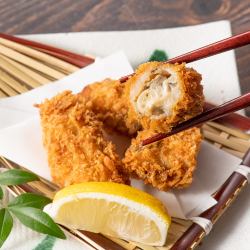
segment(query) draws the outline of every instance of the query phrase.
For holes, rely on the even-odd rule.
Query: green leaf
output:
[[[9,207],[9,210],[18,218],[21,223],[35,231],[53,236],[57,237],[58,238],[65,239],[66,237],[62,230],[59,227],[52,219],[50,216],[41,210],[36,208],[29,207],[25,207],[13,206],[14,207]]]
[[[11,216],[11,215],[7,209],[4,208],[0,210],[0,248],[1,248],[5,241],[8,237],[10,233],[13,226],[13,220]]]
[[[0,173],[0,184],[3,185],[17,185],[25,183],[32,181],[39,180],[39,179],[35,174],[21,170],[17,169],[13,169]]]
[[[165,51],[164,50],[160,50],[156,49],[151,56],[150,55],[149,61],[165,61],[169,58],[168,57]]]
[[[2,199],[4,194],[3,191],[2,187],[0,187],[0,201]]]
[[[44,206],[51,202],[51,199],[47,198],[47,197],[31,193],[25,193],[18,196],[8,204],[8,207],[20,206],[27,207],[33,207],[42,209]]]

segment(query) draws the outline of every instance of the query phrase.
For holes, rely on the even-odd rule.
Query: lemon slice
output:
[[[74,229],[86,230],[91,232],[100,233],[111,236],[155,246],[161,246],[165,243],[169,226],[171,221],[170,217],[163,205],[159,200],[146,193],[129,186],[121,184],[109,182],[88,182],[69,186],[59,191],[55,196],[54,201],[43,209],[58,223]]]

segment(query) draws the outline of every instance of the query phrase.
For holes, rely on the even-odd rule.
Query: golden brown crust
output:
[[[171,188],[182,188],[192,184],[193,174],[196,167],[196,160],[201,140],[201,136],[200,129],[196,128],[191,128],[191,129],[184,131],[153,144],[141,148],[140,144],[142,140],[152,135],[154,131],[146,130],[139,132],[137,137],[132,142],[131,146],[127,151],[123,160],[124,168],[129,172],[131,176],[135,176],[143,180],[147,184],[151,184],[152,186],[165,191]]]
[[[156,132],[166,132],[170,130],[174,126],[197,115],[203,111],[204,100],[203,89],[201,82],[201,75],[191,68],[186,68],[184,64],[169,64],[158,62],[151,62],[140,65],[136,71],[135,75],[130,78],[126,83],[126,88],[125,92],[128,100],[130,100],[128,118],[128,122],[131,121],[138,120],[142,125],[144,129],[150,129]],[[151,72],[163,64],[172,70],[176,72],[180,80],[179,82],[181,86],[181,97],[175,105],[170,116],[157,119],[152,119],[152,117],[140,115],[135,109],[131,101],[130,96],[131,92],[134,87],[136,83],[142,76],[146,71]]]
[[[125,99],[124,90],[125,85],[116,80],[106,79],[105,81],[99,82],[94,83],[85,87],[81,93],[88,101],[88,105],[93,111],[97,115],[98,119],[99,119],[105,123],[105,125],[118,131],[124,134],[132,135],[136,133],[139,128],[139,124],[137,122],[133,122],[127,123],[128,107],[128,101],[129,100]]]
[[[48,154],[48,160],[54,182],[60,186],[66,186],[71,184],[89,181],[109,181],[121,183],[128,183],[128,177],[122,170],[121,163],[115,151],[115,147],[112,143],[105,140],[102,133],[103,126],[102,122],[98,121],[94,113],[88,109],[82,96],[78,95],[73,95],[70,91],[66,91],[39,105],[43,133],[43,142]]]

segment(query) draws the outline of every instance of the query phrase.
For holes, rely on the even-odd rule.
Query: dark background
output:
[[[0,32],[14,34],[49,33],[64,32],[118,30],[127,30],[144,29],[172,27],[197,24],[212,21],[226,19],[231,20],[233,35],[250,29],[250,0],[147,0],[46,0],[0,0]],[[250,92],[250,45],[236,50],[237,63],[242,93]],[[250,108],[247,113],[250,115]]]

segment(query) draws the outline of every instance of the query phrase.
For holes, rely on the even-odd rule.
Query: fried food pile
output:
[[[133,76],[124,83],[115,80],[107,79],[101,82],[94,83],[85,87],[81,93],[74,95],[70,91],[66,91],[39,105],[44,142],[48,155],[48,160],[54,182],[61,186],[88,181],[108,181],[129,184],[129,177],[142,179],[146,184],[150,184],[161,190],[167,190],[171,188],[183,188],[192,183],[193,173],[196,166],[196,160],[201,140],[200,128],[192,128],[150,145],[141,147],[141,141],[158,132],[166,132],[171,130],[175,125],[191,118],[202,112],[204,101],[203,91],[201,83],[201,76],[195,70],[188,68],[183,64],[169,64],[157,62],[150,62],[140,66]],[[132,138],[132,143],[121,160],[118,155],[114,144],[105,137],[105,130],[117,131]]]

